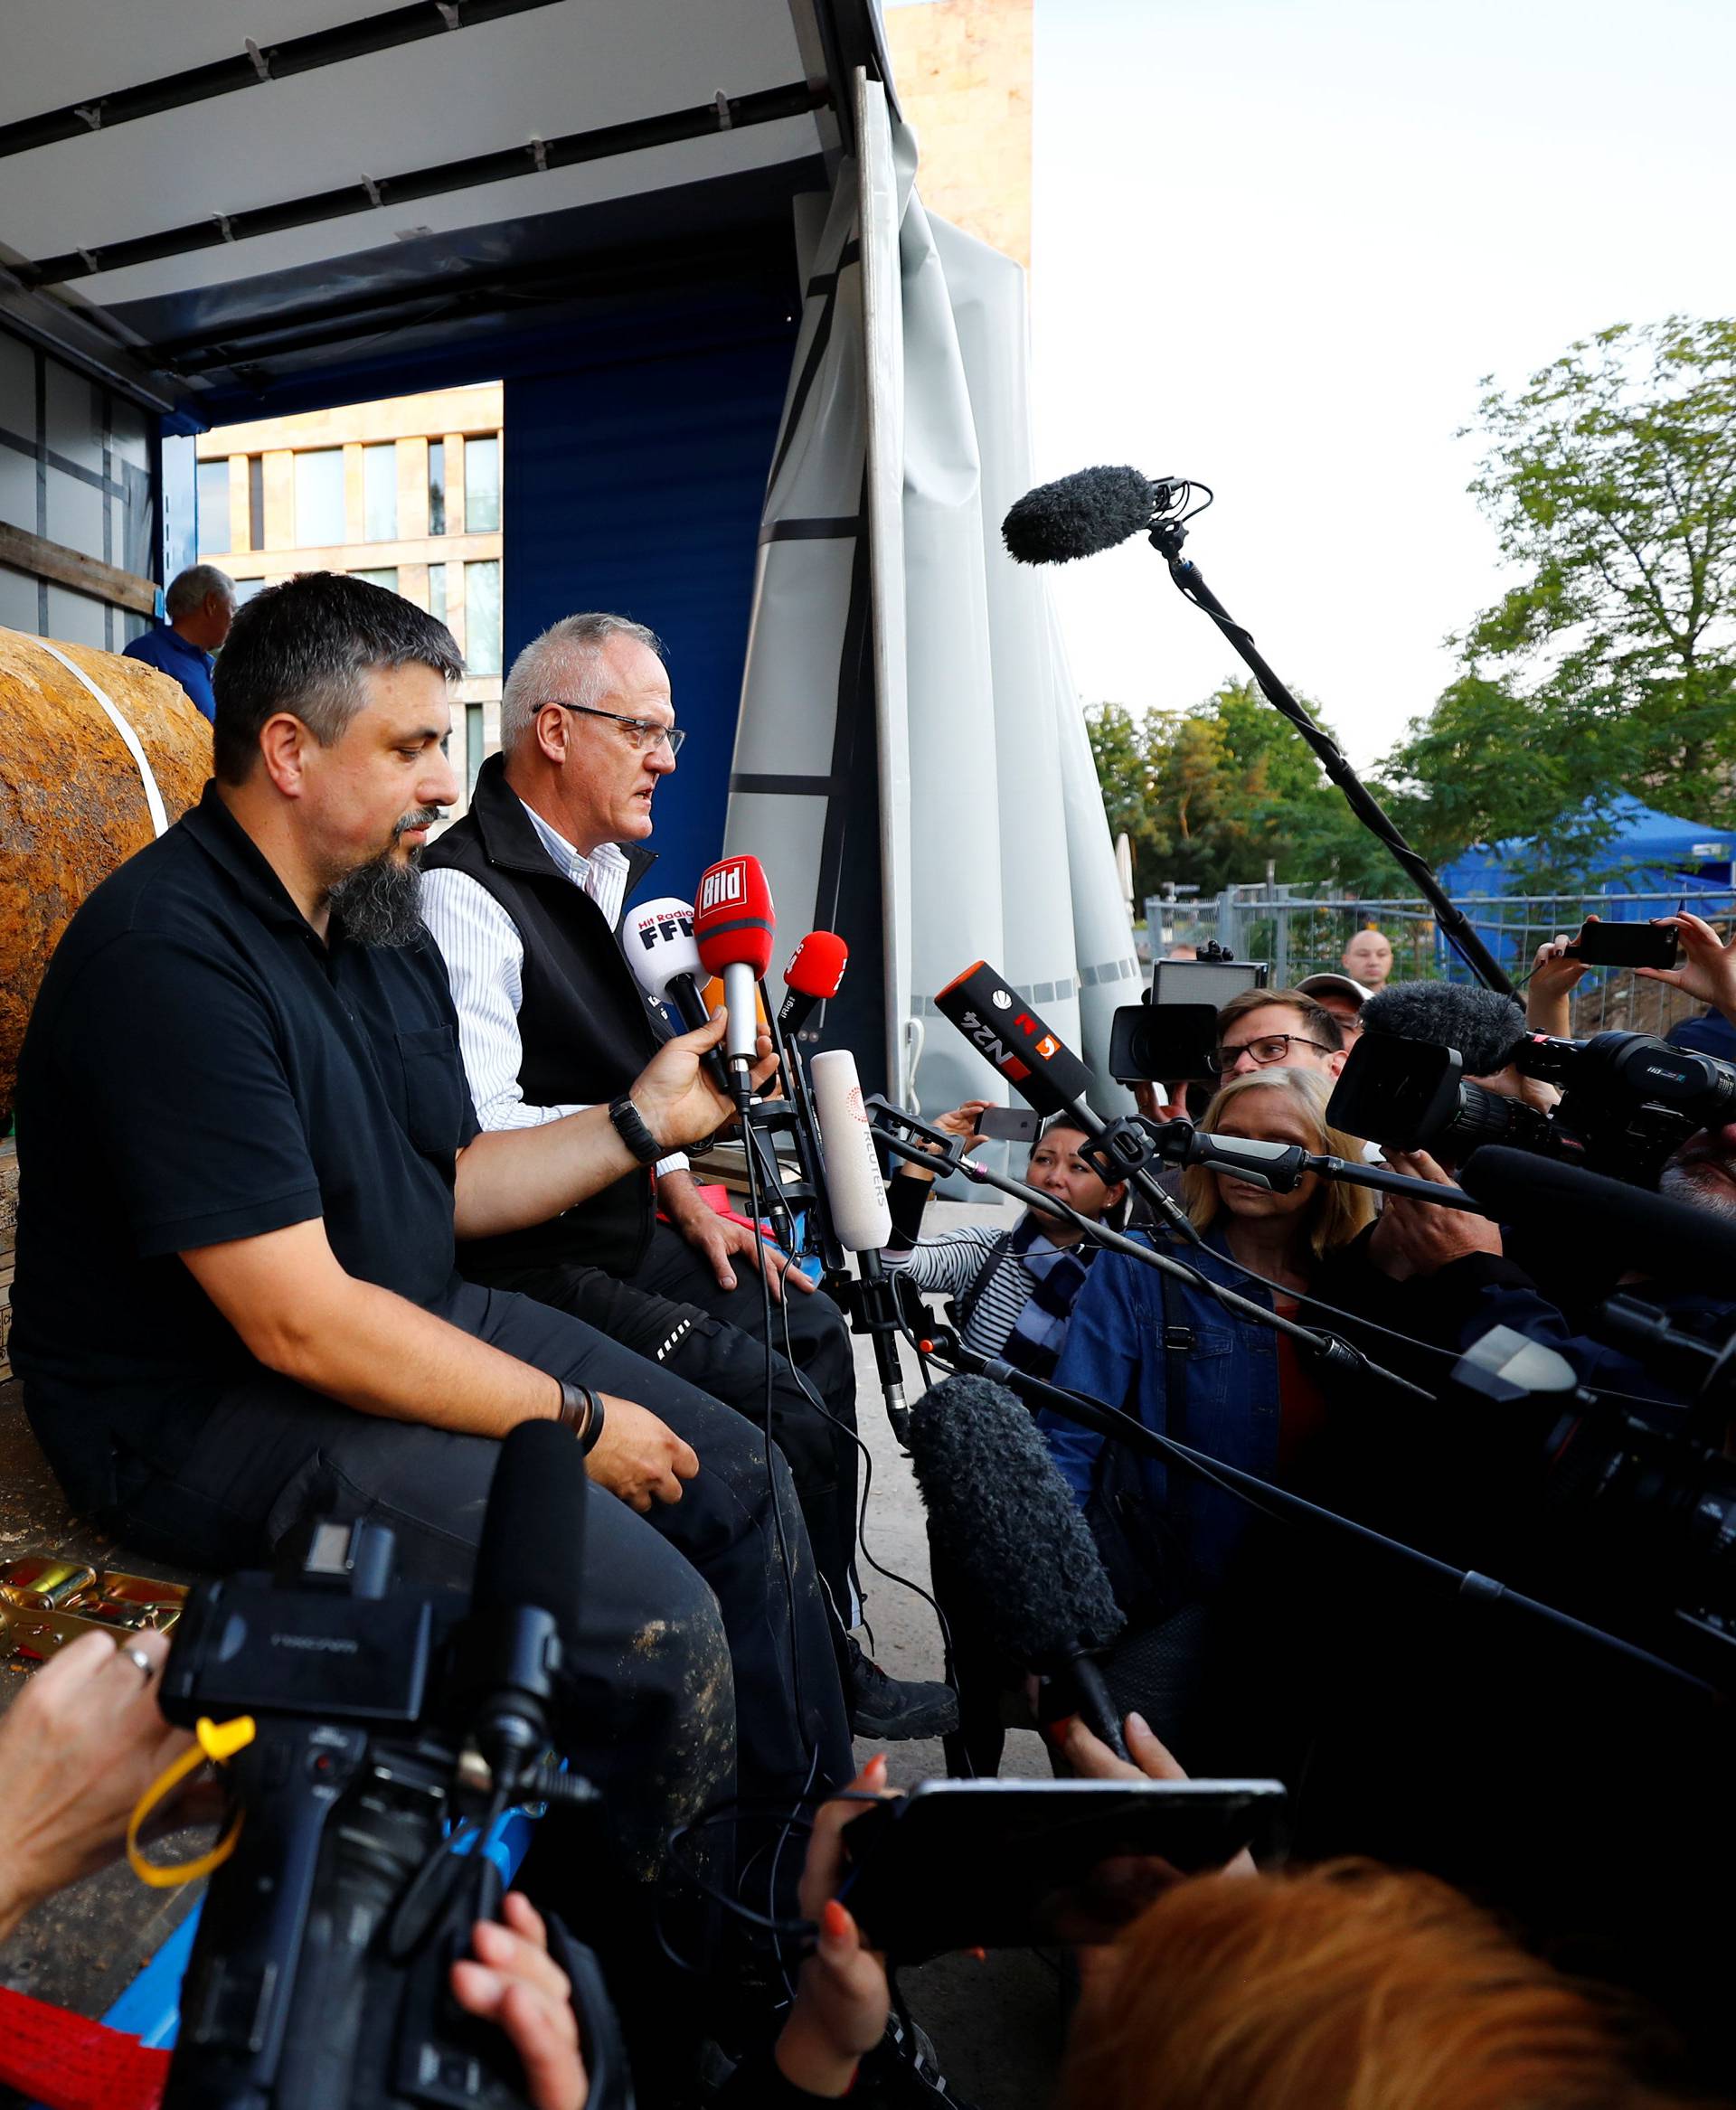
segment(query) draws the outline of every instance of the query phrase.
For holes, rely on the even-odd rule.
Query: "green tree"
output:
[[[1736,765],[1736,321],[1674,318],[1648,326],[1617,325],[1575,344],[1510,396],[1486,379],[1477,427],[1489,444],[1472,488],[1519,579],[1458,639],[1467,669],[1383,766],[1422,802],[1420,831],[1435,856],[1450,856],[1475,841],[1528,839],[1534,872],[1565,875],[1609,832],[1609,801],[1624,788],[1720,826],[1736,818],[1731,776]]]
[[[1167,881],[1194,884],[1209,895],[1227,885],[1263,879],[1268,860],[1275,861],[1280,881],[1376,888],[1393,880],[1396,867],[1354,820],[1301,738],[1262,697],[1250,681],[1227,683],[1204,702],[1181,712],[1151,711],[1137,719],[1118,704],[1088,711],[1088,725],[1111,828],[1130,834],[1137,884],[1144,887]]]

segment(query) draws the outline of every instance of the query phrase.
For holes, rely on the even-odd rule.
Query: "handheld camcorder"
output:
[[[162,1709],[173,1722],[252,1720],[253,1732],[227,1769],[241,1819],[235,1850],[212,1879],[183,1992],[180,2031],[165,2098],[166,2110],[339,2110],[412,2105],[501,2110],[527,2101],[524,2074],[504,2032],[459,2011],[448,1991],[451,1963],[468,1953],[472,1925],[496,1911],[500,1882],[479,1838],[505,1809],[528,1802],[595,1802],[588,1785],[554,1768],[549,1745],[562,1671],[561,1626],[577,1609],[586,1482],[581,1449],[557,1422],[533,1422],[507,1437],[488,1505],[473,1595],[394,1588],[394,1534],[378,1522],[316,1521],[288,1537],[275,1573],[246,1573],[203,1585],[191,1596],[163,1677]],[[550,1945],[572,1983],[592,2100],[632,2110],[624,2051],[595,1958],[552,1924]],[[468,1851],[454,1851],[452,1825],[471,1819]]]
[[[1192,1080],[1210,1076],[1208,1057],[1216,1044],[1216,1017],[1223,1005],[1244,992],[1268,985],[1268,963],[1238,961],[1215,941],[1201,948],[1197,959],[1165,959],[1154,962],[1152,989],[1142,1003],[1118,1007],[1113,1015],[1109,1064],[1111,1075],[1120,1083]]]
[[[1694,1131],[1736,1118],[1736,1066],[1634,1031],[1604,1031],[1580,1041],[1525,1032],[1505,1057],[1524,1076],[1558,1086],[1561,1099],[1549,1113],[1467,1079],[1458,1050],[1426,1041],[1368,1031],[1358,1040],[1334,1089],[1326,1117],[1334,1127],[1386,1146],[1422,1150],[1457,1163],[1485,1144],[1500,1144],[1572,1162],[1636,1184],[1652,1186],[1668,1158]]]

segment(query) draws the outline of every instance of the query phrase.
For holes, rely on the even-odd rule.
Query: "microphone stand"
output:
[[[1171,578],[1184,598],[1213,620],[1254,675],[1266,698],[1301,734],[1360,822],[1386,847],[1431,905],[1441,929],[1476,976],[1485,986],[1511,996],[1514,985],[1466,918],[1448,898],[1428,862],[1413,849],[1357,775],[1335,741],[1286,687],[1256,647],[1252,636],[1229,614],[1207,585],[1196,565],[1180,554],[1186,532],[1181,518],[1158,519],[1149,529],[1149,542],[1166,560]]]
[[[1152,1430],[1132,1415],[1091,1397],[1069,1391],[955,1343],[943,1350],[935,1342],[919,1343],[923,1352],[1018,1391],[1072,1422],[1236,1493],[1254,1507],[1290,1522],[1322,1526],[1403,1566],[1430,1584],[1445,1585],[1466,1602],[1483,1607],[1504,1606],[1569,1638],[1611,1651],[1631,1664],[1664,1675],[1710,1699],[1719,1696],[1715,1687],[1661,1657],[1477,1572],[1460,1569],[1264,1480]]]
[[[1459,1187],[1439,1185],[1393,1172],[1389,1167],[1309,1152],[1297,1145],[1275,1144],[1247,1138],[1221,1139],[1203,1133],[1185,1118],[1157,1124],[1132,1116],[1151,1136],[1156,1154],[1174,1164],[1194,1164],[1274,1191],[1289,1192],[1309,1173],[1466,1212],[1486,1214],[1479,1202]]]
[[[995,1187],[1043,1215],[1059,1216],[1074,1224],[1092,1242],[1137,1260],[1213,1297],[1225,1310],[1292,1339],[1329,1370],[1373,1376],[1418,1399],[1434,1403],[1433,1393],[1374,1362],[1341,1336],[1298,1323],[1204,1276],[1189,1264],[1086,1217],[1052,1195],[1045,1194],[953,1151],[955,1140],[876,1096],[865,1102],[880,1144],[905,1161],[933,1170],[937,1154],[889,1132],[889,1121],[945,1144],[948,1164],[974,1182]],[[1436,1191],[1425,1182],[1411,1183],[1432,1195]]]

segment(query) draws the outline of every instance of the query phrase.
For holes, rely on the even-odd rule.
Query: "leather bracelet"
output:
[[[602,1433],[605,1418],[601,1394],[589,1387],[561,1381],[561,1402],[559,1417],[561,1423],[572,1430],[582,1452],[587,1455],[594,1448]]]
[[[639,1164],[653,1164],[669,1153],[656,1138],[627,1093],[623,1093],[610,1102],[608,1110],[610,1120],[620,1138]]]

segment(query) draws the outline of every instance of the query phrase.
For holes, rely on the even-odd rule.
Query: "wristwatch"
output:
[[[652,1134],[628,1094],[624,1093],[609,1103],[609,1116],[618,1135],[639,1163],[651,1164],[668,1154]]]

